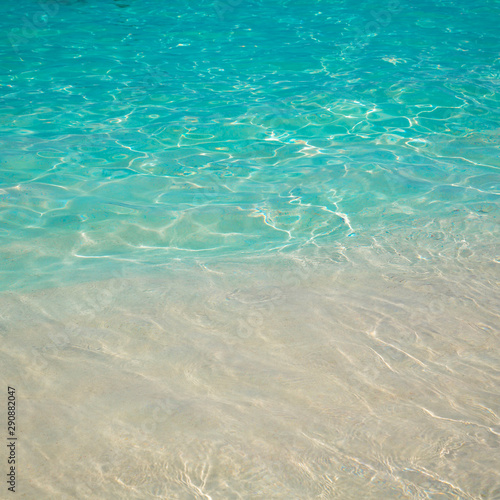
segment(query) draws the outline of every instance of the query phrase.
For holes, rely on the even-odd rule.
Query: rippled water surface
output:
[[[496,0],[471,1],[217,0],[213,2],[142,0],[21,0],[0,5],[0,321],[2,382],[17,388],[19,420],[18,497],[29,499],[313,499],[500,499],[500,396],[498,260],[498,216],[500,113],[500,3]]]

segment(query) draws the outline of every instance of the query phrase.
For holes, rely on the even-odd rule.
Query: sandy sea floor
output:
[[[439,254],[415,260],[388,249],[354,248],[349,251],[339,248],[307,256],[278,255],[251,260],[221,259],[154,273],[28,292],[4,292],[1,297],[1,356],[3,385],[16,386],[18,402],[18,497],[28,499],[154,499],[340,498],[345,499],[494,499],[500,496],[500,432],[498,298],[492,259],[484,252],[460,251],[454,260]]]

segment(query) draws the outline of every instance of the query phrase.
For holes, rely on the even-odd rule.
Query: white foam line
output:
[[[402,353],[412,359],[421,366],[425,368],[427,367],[427,365],[421,361],[405,351],[395,346],[394,345],[384,341],[377,337],[374,337],[375,340],[383,344],[391,347]]]
[[[421,408],[427,413],[434,418],[447,421],[464,424],[465,425],[471,425],[489,430],[491,432],[496,435],[500,436],[500,433],[485,425],[463,420],[458,419],[454,419],[445,417],[441,417],[435,414],[431,411],[422,406]]]
[[[355,232],[355,231],[350,222],[348,215],[339,211],[336,211],[335,214],[344,220],[344,221],[348,226],[350,228],[351,232]]]
[[[453,489],[460,492],[463,495],[467,498],[472,499],[474,498],[459,487],[454,485],[454,484],[442,479],[428,471],[424,468],[407,468],[404,470],[410,470],[408,471],[414,470],[426,476],[431,478],[436,481],[443,484],[447,485]]]
[[[188,462],[183,460],[184,466],[184,476],[185,480],[184,481],[186,485],[190,486],[193,490],[197,492],[203,497],[209,500],[213,500],[212,497],[203,491],[203,488],[205,488],[207,478],[209,474],[209,471],[205,473],[205,467],[204,465],[200,475],[202,482],[201,487],[196,486],[192,481],[189,475],[188,470]],[[182,461],[182,456],[181,459]]]
[[[385,360],[382,355],[381,355],[372,348],[370,347],[369,349],[375,353],[382,361],[392,372],[397,373],[397,371],[392,368]]]

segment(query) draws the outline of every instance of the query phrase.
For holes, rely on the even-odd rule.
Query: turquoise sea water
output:
[[[3,289],[40,286],[106,275],[123,266],[170,265],[173,260],[328,246],[353,239],[361,246],[403,231],[407,235],[437,219],[449,227],[433,237],[449,238],[450,227],[461,225],[473,242],[480,233],[494,231],[498,185],[499,71],[498,2],[367,2],[299,1],[211,3],[202,2],[116,1],[90,2],[71,0],[45,4],[28,1],[2,7],[2,56],[1,165],[2,240],[1,281]]]
[[[498,498],[500,490],[498,364],[498,193],[500,185],[500,3],[496,0],[471,1],[231,0],[98,0],[20,1],[0,6],[0,306],[5,384],[19,384],[25,397],[25,467],[21,498]],[[99,434],[100,448],[84,448],[91,434]],[[102,419],[104,430],[92,428],[93,414]]]

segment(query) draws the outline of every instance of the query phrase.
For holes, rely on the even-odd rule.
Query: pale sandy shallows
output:
[[[469,252],[448,260],[425,258],[411,262],[392,251],[376,261],[377,252],[359,251],[355,260],[338,251],[314,258],[273,257],[252,261],[227,260],[170,271],[30,292],[10,292],[0,295],[2,384],[16,386],[18,402],[18,499],[307,499],[311,498],[368,499],[500,499],[500,380],[497,295],[492,262]]]

